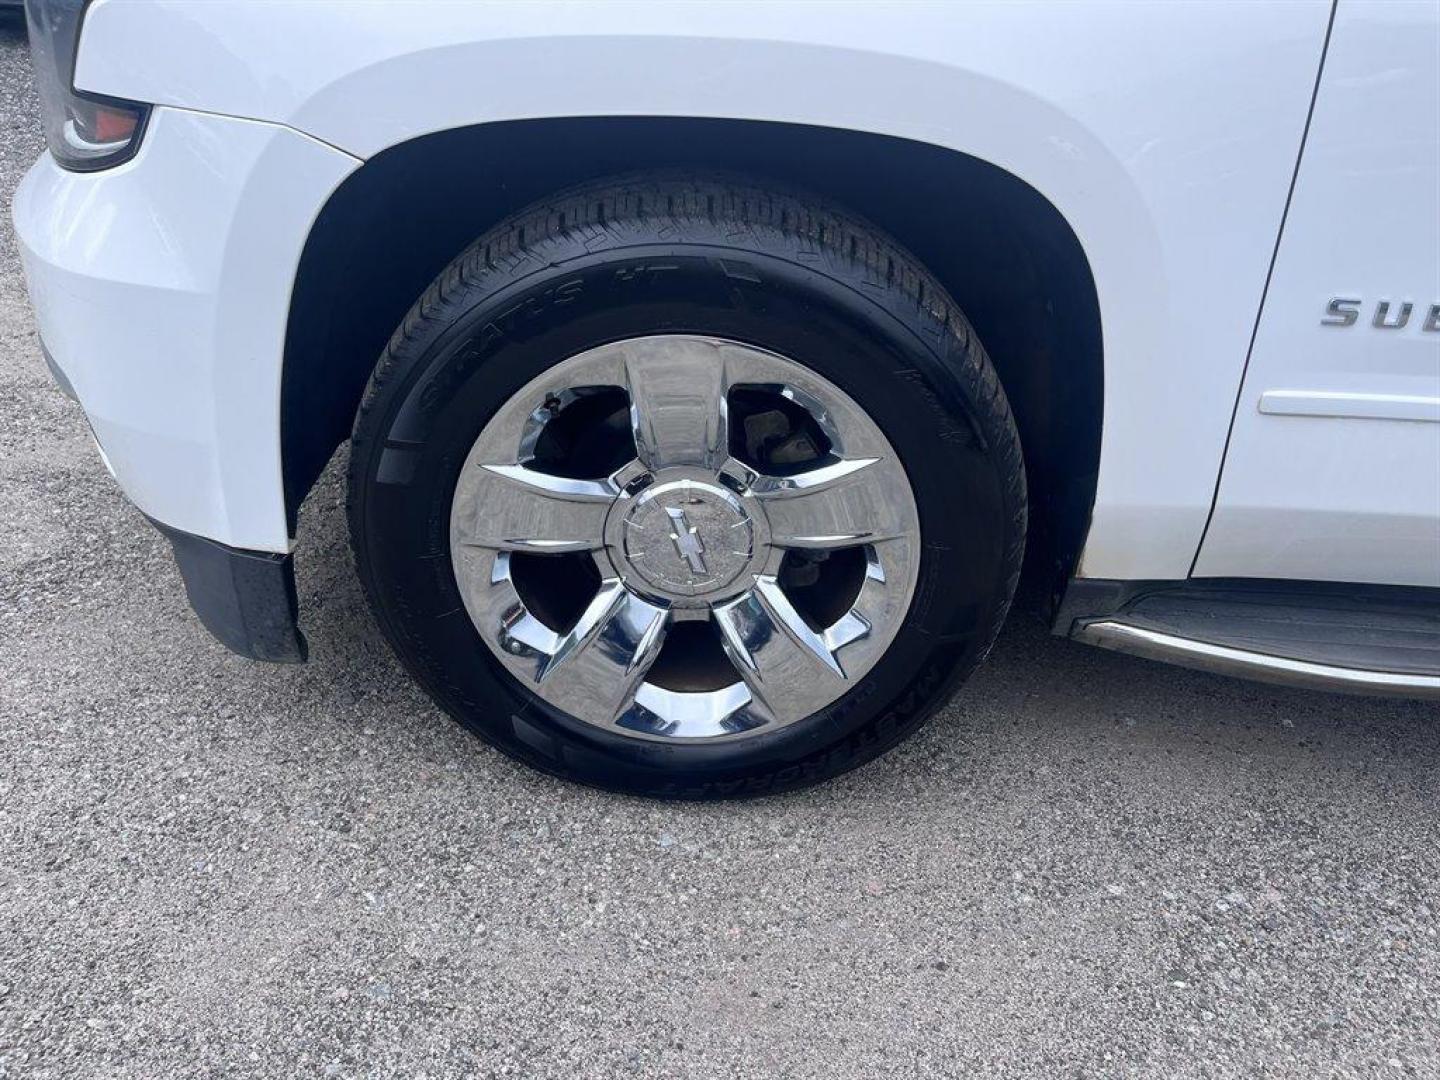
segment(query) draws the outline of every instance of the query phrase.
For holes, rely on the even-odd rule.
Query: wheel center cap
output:
[[[714,593],[732,583],[751,562],[755,543],[754,525],[740,500],[726,488],[700,481],[684,479],[654,485],[641,493],[623,519],[621,542],[624,563],[637,577],[654,588],[677,598],[692,598]]]

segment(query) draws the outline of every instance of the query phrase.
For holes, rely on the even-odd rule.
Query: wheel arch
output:
[[[1099,464],[1104,381],[1100,308],[1089,260],[1072,226],[1049,200],[1012,172],[958,151],[889,135],[770,121],[675,117],[569,117],[495,122],[422,135],[378,153],[339,186],[321,210],[305,244],[292,295],[281,383],[280,430],[286,514],[293,535],[300,504],[339,445],[347,438],[363,389],[386,342],[412,303],[455,254],[489,227],[539,197],[608,174],[648,169],[721,170],[806,191],[844,205],[888,231],[942,281],[974,324],[1001,377],[1020,428],[1033,501],[1028,579],[1051,592],[1072,573],[1088,528]]]

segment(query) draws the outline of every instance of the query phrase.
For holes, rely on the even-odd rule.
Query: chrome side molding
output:
[[[1080,624],[1072,635],[1075,640],[1117,651],[1213,673],[1302,688],[1333,692],[1440,700],[1440,675],[1411,674],[1346,668],[1224,646],[1142,628],[1111,619],[1099,619]]]

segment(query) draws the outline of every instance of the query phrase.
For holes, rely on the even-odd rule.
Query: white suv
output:
[[[546,771],[633,792],[703,797],[793,788],[865,762],[910,733],[985,656],[1024,572],[1048,594],[1056,633],[1195,666],[1326,688],[1440,696],[1440,5],[1399,0],[1226,4],[370,4],[28,0],[49,145],[13,201],[40,333],[57,380],[83,404],[104,460],[130,498],[170,537],[195,611],[223,643],[259,660],[304,660],[291,555],[306,492],[346,439],[355,561],[380,625],[407,667],[449,712],[504,750]]]

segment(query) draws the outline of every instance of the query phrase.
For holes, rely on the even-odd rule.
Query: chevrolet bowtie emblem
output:
[[[704,547],[696,529],[691,526],[683,509],[676,507],[666,507],[665,510],[671,521],[674,529],[670,536],[678,554],[682,557],[694,573],[704,575],[708,573],[704,558]]]

